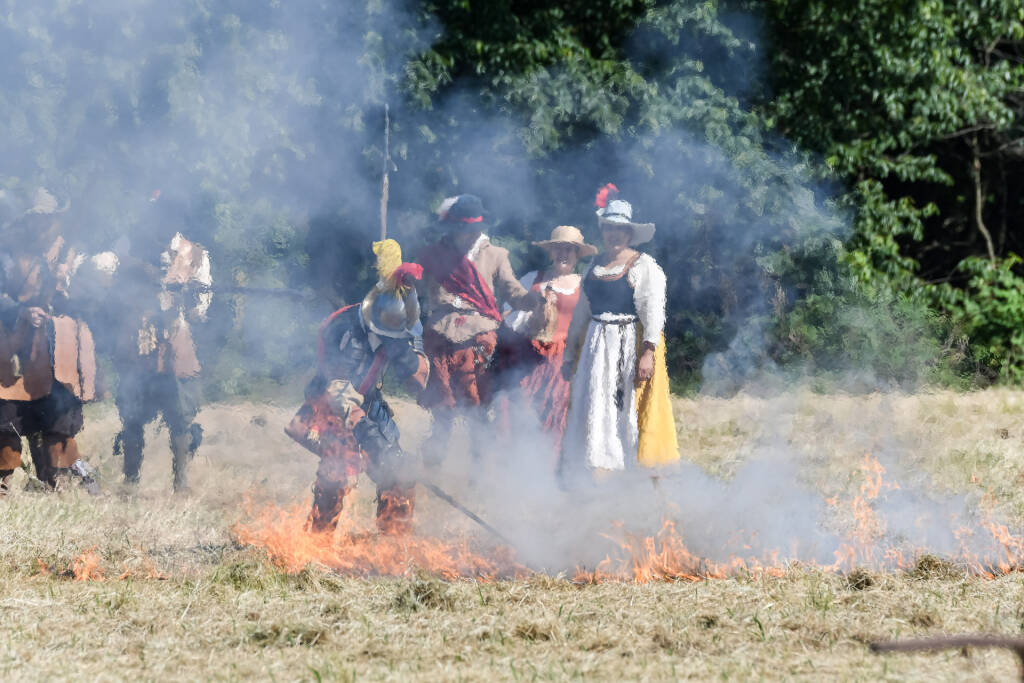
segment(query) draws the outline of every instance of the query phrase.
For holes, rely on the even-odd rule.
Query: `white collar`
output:
[[[612,275],[616,275],[622,272],[625,268],[625,264],[621,264],[611,267],[607,267],[596,264],[592,266],[593,273],[599,277],[606,277]]]
[[[481,233],[465,256],[471,261],[474,261],[479,254],[480,250],[489,243],[489,238],[485,233]]]
[[[542,289],[548,289],[564,296],[569,296],[575,293],[579,288],[581,284],[581,278],[579,275],[575,275],[571,280],[574,284],[570,287],[558,287],[552,284],[552,280],[545,281],[541,286]]]

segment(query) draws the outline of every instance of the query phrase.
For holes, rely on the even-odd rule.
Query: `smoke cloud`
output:
[[[410,247],[432,238],[429,211],[444,195],[470,191],[483,197],[500,234],[539,238],[560,223],[577,224],[596,243],[592,190],[612,179],[644,220],[657,223],[658,236],[651,250],[684,294],[668,303],[677,317],[711,309],[723,312],[726,342],[704,359],[702,394],[768,397],[761,412],[743,418],[757,439],[730,477],[724,479],[687,462],[656,479],[636,470],[584,490],[561,490],[554,474],[556,455],[522,397],[510,396],[512,432],[487,434],[499,452],[475,474],[480,509],[511,535],[528,564],[554,571],[598,563],[610,547],[602,539],[616,523],[641,536],[657,533],[665,517],[675,518],[693,553],[719,561],[780,550],[783,557],[829,564],[846,540],[832,508],[808,477],[823,455],[794,448],[801,428],[792,368],[778,369],[771,356],[770,317],[805,294],[789,275],[793,259],[838,253],[851,221],[830,203],[833,188],[818,182],[801,153],[744,120],[739,104],[759,88],[757,51],[737,48],[708,63],[717,74],[733,74],[722,97],[734,104],[734,120],[706,122],[699,132],[673,112],[654,122],[630,121],[641,133],[629,137],[595,134],[585,145],[538,153],[527,107],[480,102],[471,84],[453,83],[426,108],[395,95],[403,58],[431,46],[441,28],[404,3],[239,2],[175,3],[104,1],[9,3],[0,24],[0,109],[7,114],[0,136],[0,210],[6,220],[26,209],[33,188],[44,185],[72,206],[67,225],[91,250],[113,249],[121,238],[137,239],[150,220],[147,201],[154,189],[182,204],[182,231],[211,248],[215,285],[284,288],[315,294],[307,299],[216,296],[209,328],[199,336],[212,397],[283,390],[293,400],[312,360],[314,324],[340,302],[357,300],[373,280],[366,260],[378,226],[383,108],[389,102],[393,121],[392,234]],[[977,524],[978,512],[963,496],[934,497],[913,472],[921,444],[905,442],[881,408],[832,427],[836,433],[853,434],[903,488],[885,490],[873,505],[886,522],[888,540],[951,555],[962,547],[956,524]],[[693,46],[670,41],[648,28],[627,46],[628,59],[654,70]],[[841,373],[862,391],[893,391],[866,368],[850,365]],[[756,18],[735,16],[738,44],[756,42]],[[715,126],[740,129],[750,148],[725,148]],[[450,477],[469,476],[468,458],[456,456],[448,462]],[[450,140],[457,129],[456,148],[438,149],[436,139]],[[554,66],[547,78],[565,78],[569,71]],[[517,264],[527,255],[515,246]]]

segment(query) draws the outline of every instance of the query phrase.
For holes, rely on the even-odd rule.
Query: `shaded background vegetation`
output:
[[[1019,380],[1024,370],[1024,290],[1020,264],[1024,85],[1024,9],[1010,0],[884,2],[787,0],[717,2],[630,0],[388,2],[194,0],[185,2],[4,2],[0,30],[0,221],[26,210],[34,187],[45,185],[71,206],[67,224],[93,249],[111,248],[149,222],[147,199],[154,188],[181,203],[185,231],[212,249],[217,285],[286,288],[309,296],[219,294],[202,342],[214,396],[247,394],[290,380],[310,360],[314,323],[334,305],[359,298],[371,281],[368,243],[377,236],[384,105],[391,107],[391,231],[411,253],[432,235],[430,211],[442,197],[458,192],[478,193],[494,215],[493,236],[512,249],[517,271],[537,264],[540,256],[527,246],[559,223],[575,223],[597,240],[591,200],[598,185],[614,180],[642,218],[659,224],[649,248],[670,274],[668,334],[675,386],[728,392],[752,378],[785,370],[855,387]]]

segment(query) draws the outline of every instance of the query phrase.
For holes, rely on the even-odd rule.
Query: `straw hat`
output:
[[[585,243],[582,233],[578,228],[566,225],[562,225],[553,229],[549,240],[533,242],[533,245],[547,249],[557,244],[569,244],[576,247],[579,258],[587,258],[592,256],[598,252],[597,248],[589,244]]]
[[[596,212],[600,227],[607,225],[621,227],[629,227],[632,231],[630,245],[634,246],[645,243],[651,240],[655,233],[655,225],[651,223],[635,223],[632,219],[632,207],[630,203],[624,200],[618,199],[618,190],[616,186],[610,183],[602,187],[598,194],[594,204],[598,207]]]

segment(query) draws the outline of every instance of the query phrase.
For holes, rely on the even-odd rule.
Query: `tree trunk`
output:
[[[974,187],[975,208],[974,215],[975,224],[985,241],[989,259],[994,263],[996,259],[995,249],[992,237],[983,220],[984,190],[981,178],[981,163],[976,136],[973,136],[971,142],[972,159],[971,174]]]

